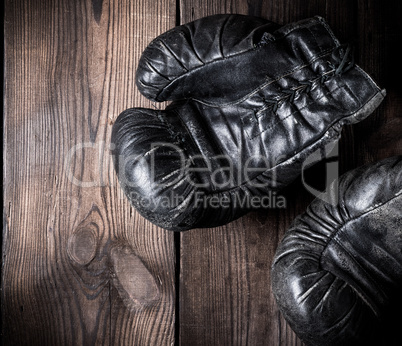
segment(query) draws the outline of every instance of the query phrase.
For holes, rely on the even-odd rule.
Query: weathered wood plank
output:
[[[314,197],[308,193],[299,179],[282,193],[287,199],[287,209],[275,209],[248,215],[226,226],[207,230],[197,230],[181,234],[180,279],[180,340],[183,345],[301,345],[300,341],[291,330],[277,309],[271,290],[270,279],[270,268],[277,244],[296,215],[304,211],[307,205]],[[341,41],[354,43],[365,47],[366,53],[378,44],[379,37],[372,43],[363,38],[359,18],[370,15],[358,15],[358,3],[350,1],[224,1],[201,2],[197,0],[181,1],[180,12],[180,22],[185,23],[207,15],[219,13],[238,13],[260,16],[282,24],[317,15],[325,17]],[[359,158],[368,155],[369,147],[356,143],[363,140],[360,127],[347,127],[343,132],[339,150],[339,172],[341,173],[360,164]],[[309,170],[310,181],[319,180],[326,176],[326,165],[322,164]],[[374,65],[381,64],[374,53],[366,61],[360,52],[360,62],[377,78],[377,69],[372,70],[368,64]],[[363,126],[372,133],[376,130],[375,119]],[[387,142],[384,147],[389,146],[386,150],[401,153],[400,149],[392,149]]]
[[[296,345],[301,344],[284,321],[275,305],[270,286],[270,265],[278,242],[289,222],[304,203],[305,197],[298,198],[297,208],[291,207],[285,210],[272,209],[264,213],[254,213],[223,227],[206,230],[197,230],[181,234],[180,287],[180,340],[182,345],[266,345],[277,344]],[[181,24],[204,16],[219,13],[236,13],[260,16],[279,22],[279,17],[284,16],[282,2],[273,2],[269,4],[271,16],[267,16],[266,2],[224,1],[205,4],[198,1],[183,1],[180,8]]]
[[[60,1],[8,1],[5,7],[5,143],[4,194],[5,226],[4,230],[2,303],[4,340],[6,344],[72,345],[76,344],[171,345],[174,341],[175,299],[175,254],[173,234],[157,229],[146,222],[131,208],[117,185],[109,154],[111,125],[121,111],[132,106],[153,106],[136,92],[134,77],[139,55],[152,38],[175,24],[175,4],[172,0],[135,2],[125,1]]]
[[[384,101],[372,116],[355,126],[355,151],[360,154],[356,157],[356,166],[360,163],[374,162],[378,160],[396,155],[402,155],[402,87],[400,81],[402,77],[402,73],[398,68],[398,47],[402,39],[402,24],[399,19],[402,12],[402,3],[398,1],[390,1],[385,5],[380,1],[359,1],[357,2],[358,14],[358,64],[370,72],[380,86],[387,90],[387,95]],[[394,316],[387,326],[389,332],[384,333],[382,345],[399,345],[401,341],[399,329],[401,322],[401,317]]]
[[[402,88],[400,82],[402,75],[401,71],[397,68],[399,59],[398,54],[398,47],[402,38],[402,25],[399,19],[402,12],[402,3],[398,1],[390,1],[385,5],[380,1],[370,0],[372,1],[357,1],[358,13],[358,62],[363,68],[368,70],[379,85],[387,90],[387,96],[377,111],[363,122],[356,125],[356,136],[355,143],[357,150],[360,154],[355,160],[360,163],[372,162],[390,156],[402,154]]]

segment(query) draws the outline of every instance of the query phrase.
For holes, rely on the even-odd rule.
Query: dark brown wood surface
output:
[[[22,1],[7,1],[5,17],[5,139],[4,198],[5,214],[2,297],[3,336],[6,344],[49,345],[172,345],[175,338],[175,256],[174,235],[151,225],[134,212],[118,187],[111,163],[110,134],[113,121],[120,112],[134,105],[153,107],[135,88],[134,77],[139,56],[150,40],[175,25],[175,2],[146,0],[138,1]]]
[[[324,16],[340,39],[354,44],[357,63],[369,72],[379,84],[387,89],[387,98],[375,113],[362,122],[344,129],[339,149],[339,174],[367,162],[402,153],[402,95],[399,45],[402,40],[401,1],[358,0],[316,1],[264,0],[135,0],[73,0],[40,1],[6,0],[4,30],[5,53],[4,126],[2,289],[2,335],[4,344],[53,345],[302,345],[276,308],[270,286],[270,268],[277,244],[296,215],[302,212],[313,198],[299,179],[283,192],[288,206],[250,214],[223,227],[174,234],[155,227],[138,215],[122,194],[111,166],[110,135],[113,122],[121,111],[129,107],[165,107],[152,104],[139,94],[133,82],[139,56],[151,39],[174,26],[214,13],[238,13],[260,16],[282,24],[316,15]],[[325,163],[308,170],[307,177],[314,182],[326,176]]]

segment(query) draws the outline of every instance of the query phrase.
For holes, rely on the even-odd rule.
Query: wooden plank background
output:
[[[304,210],[313,197],[298,180],[283,192],[288,201],[286,209],[276,209],[250,214],[226,226],[175,234],[155,227],[138,215],[123,196],[111,167],[110,136],[113,121],[122,110],[132,106],[165,107],[151,104],[135,88],[134,77],[139,56],[151,39],[174,26],[216,13],[238,13],[260,16],[282,24],[316,15],[325,17],[339,38],[355,44],[357,63],[369,72],[388,93],[386,100],[372,116],[360,123],[344,129],[339,152],[340,174],[364,163],[402,153],[402,95],[399,47],[402,38],[401,1],[357,0],[295,0],[157,0],[46,0],[7,0],[5,6],[4,32],[5,52],[4,129],[2,287],[2,344],[12,345],[302,345],[278,312],[270,287],[270,267],[276,247],[293,218]],[[321,180],[325,173],[325,163],[308,170],[310,181]]]

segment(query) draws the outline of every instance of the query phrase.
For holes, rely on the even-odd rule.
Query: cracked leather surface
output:
[[[338,191],[338,197],[336,203],[325,202],[318,198],[312,202],[305,213],[296,218],[278,248],[273,262],[272,277],[273,291],[279,307],[291,327],[307,345],[395,345],[386,339],[393,336],[400,322],[402,279],[402,156],[385,159],[379,162],[361,167],[343,175],[328,194]]]
[[[171,230],[179,231],[199,227],[211,227],[225,224],[243,215],[252,208],[249,201],[286,186],[300,174],[304,160],[312,153],[339,138],[342,126],[360,121],[366,117],[379,105],[385,94],[362,69],[353,63],[353,54],[348,47],[340,44],[323,18],[317,17],[281,26],[264,19],[240,15],[215,15],[176,27],[154,39],[144,51],[138,64],[136,82],[140,92],[153,101],[173,101],[165,110],[138,108],[127,109],[115,121],[112,136],[114,163],[120,184],[131,203],[143,216],[158,226]]]

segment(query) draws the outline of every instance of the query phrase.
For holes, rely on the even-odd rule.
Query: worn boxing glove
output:
[[[305,159],[318,149],[337,140],[343,125],[358,122],[370,114],[382,100],[385,94],[361,68],[354,64],[351,49],[340,44],[324,20],[317,17],[281,27],[264,19],[239,15],[214,15],[175,28],[154,39],[145,50],[139,62],[136,78],[137,87],[148,98],[155,101],[174,100],[164,111],[154,109],[134,108],[124,111],[115,122],[112,137],[114,162],[120,184],[134,207],[146,218],[157,225],[170,230],[185,230],[197,227],[210,227],[225,224],[239,217],[251,209],[268,205],[266,195],[287,185],[299,175]]]
[[[314,200],[305,213],[296,219],[279,246],[273,263],[272,276],[273,291],[279,307],[285,318],[296,333],[308,345],[377,345],[394,345],[390,339],[399,333],[402,304],[402,155],[361,167],[342,176],[324,198]]]

